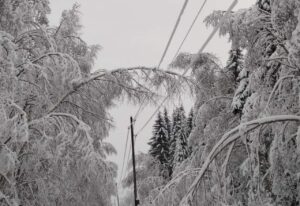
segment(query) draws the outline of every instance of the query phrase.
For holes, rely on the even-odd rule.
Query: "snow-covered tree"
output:
[[[168,177],[168,170],[169,150],[169,144],[168,127],[165,123],[165,118],[166,116],[163,117],[160,112],[159,112],[153,126],[152,136],[148,144],[150,145],[149,154],[159,161],[162,166],[162,173],[166,174],[162,176]]]
[[[232,109],[234,114],[241,114],[242,111],[244,106],[247,99],[251,94],[251,93],[249,90],[249,81],[248,76],[249,78],[249,73],[246,69],[242,69],[238,74],[236,81],[238,82],[238,85],[236,90],[235,91],[235,92],[232,104]]]
[[[185,112],[183,106],[179,106],[181,107],[175,109],[173,113],[172,129],[171,144],[171,150],[172,150],[171,154],[172,154],[171,158],[172,163],[172,167],[175,168],[177,164],[181,163],[182,161],[188,157],[189,153],[189,149],[187,143],[186,119]]]
[[[195,126],[194,112],[192,107],[191,109],[186,120],[186,130],[187,142],[189,149],[189,153],[191,153],[193,149],[194,148],[190,145],[189,144],[189,138],[192,131]]]
[[[165,179],[161,174],[161,163],[155,158],[152,155],[143,153],[140,153],[136,155],[136,176],[138,192],[138,200],[139,198],[141,204],[143,204],[148,201],[148,199],[152,192],[153,192],[159,188],[157,187],[159,187],[165,183]],[[124,187],[128,187],[133,185],[133,177],[132,164],[131,161],[128,167],[129,170],[124,179],[122,183]]]
[[[229,71],[227,72],[230,72],[230,75],[232,75],[234,81],[237,81],[238,78],[240,73],[243,69],[243,55],[241,49],[237,48],[238,49],[231,49],[229,53],[229,58],[227,62],[227,65],[225,69]]]
[[[78,5],[74,5],[73,9],[63,12],[60,24],[56,27],[49,27],[47,17],[50,12],[48,0],[35,1],[29,0],[2,0],[0,4],[0,139],[0,205],[63,205],[67,206],[86,205],[111,205],[110,197],[116,193],[115,180],[117,168],[115,164],[106,160],[107,155],[115,152],[114,148],[104,141],[113,123],[107,109],[114,105],[113,101],[122,98],[127,98],[136,104],[142,99],[146,101],[156,97],[155,92],[162,84],[168,88],[182,86],[175,83],[181,76],[172,71],[164,71],[153,68],[140,67],[115,69],[111,71],[101,70],[92,71],[93,62],[100,47],[96,45],[88,45],[80,36],[81,25],[79,16]]]
[[[190,133],[191,133],[194,126],[195,126],[194,123],[194,116],[193,107],[190,111],[186,120],[186,129],[187,137],[189,137]]]
[[[163,115],[163,123],[166,129],[167,135],[166,133],[168,141],[170,140],[171,134],[171,129],[172,125],[168,112],[166,108],[164,108]]]
[[[220,35],[228,35],[233,48],[240,48],[245,54],[242,63],[243,67],[239,74],[236,82],[231,79],[226,67],[222,68],[212,56],[207,54],[181,54],[171,65],[175,67],[184,68],[190,67],[197,83],[196,91],[195,114],[195,126],[189,138],[189,144],[194,147],[192,156],[181,164],[172,176],[171,180],[152,199],[155,205],[166,205],[170,204],[183,206],[194,205],[299,205],[299,157],[297,140],[300,120],[299,113],[300,98],[299,55],[300,48],[299,43],[299,12],[300,4],[298,0],[273,0],[271,1],[260,1],[252,7],[232,12],[224,19],[223,18],[224,11],[216,11],[205,19],[208,25],[216,26],[223,20],[220,28]],[[239,110],[239,115],[232,114],[232,107]]]
[[[107,116],[104,105],[98,106],[94,103],[89,103],[84,100],[91,90],[84,88],[88,92],[77,91],[76,96],[74,86],[83,79],[78,61],[73,58],[74,55],[83,59],[90,53],[89,46],[82,41],[81,46],[85,51],[79,54],[77,49],[63,51],[58,48],[58,39],[64,38],[55,35],[56,28],[48,28],[46,15],[49,11],[48,1],[7,1],[1,1],[1,9],[6,10],[1,13],[0,39],[1,43],[1,82],[3,82],[1,92],[1,142],[2,152],[7,151],[13,154],[10,159],[15,167],[10,167],[10,176],[1,171],[1,176],[3,183],[0,187],[1,196],[0,201],[9,205],[52,205],[56,204],[67,205],[81,205],[87,202],[92,205],[97,202],[106,205],[110,205],[110,196],[114,194],[113,180],[116,175],[116,165],[105,160],[106,155],[113,150],[103,139],[107,134],[110,123],[106,120]],[[65,14],[76,16],[76,5],[71,11],[65,11]],[[68,34],[79,37],[78,31],[73,31]],[[6,161],[1,161],[0,168],[7,167]],[[68,24],[60,28],[72,28],[72,25]],[[69,41],[65,46],[71,46],[75,42]],[[88,100],[95,100],[96,94]],[[101,171],[103,176],[96,175]],[[104,118],[99,119],[98,114]],[[82,189],[76,190],[79,186]],[[75,22],[79,18],[74,18]],[[103,126],[98,128],[98,124]]]
[[[217,118],[227,120],[229,124],[217,124],[220,129],[221,125],[225,128],[218,131],[214,125],[215,120],[206,124],[204,131],[211,127],[215,128],[213,135],[216,140],[208,150],[202,153],[201,169],[193,183],[181,201],[180,206],[196,201],[204,189],[210,188],[209,194],[214,194],[214,197],[206,195],[206,200],[202,201],[201,205],[218,205],[222,204],[235,205],[295,205],[299,204],[298,187],[298,183],[293,179],[299,171],[294,159],[296,146],[293,142],[299,121],[299,75],[296,68],[297,62],[296,58],[299,48],[293,38],[297,38],[297,33],[299,1],[260,1],[261,6],[257,5],[250,8],[231,13],[221,26],[220,35],[228,34],[233,46],[238,45],[245,50],[244,67],[239,75],[240,81],[233,99],[233,105],[240,99],[238,105],[242,107],[241,122],[238,117],[232,118],[228,115],[218,113]],[[205,20],[214,27],[221,20],[223,11],[214,13]],[[219,169],[223,170],[220,178],[224,178],[225,186],[219,184],[217,173]],[[206,174],[210,174],[213,180],[207,186]],[[206,188],[199,186],[206,183]],[[218,134],[223,138],[218,140]],[[213,198],[219,200],[213,203]],[[199,131],[198,136],[204,135]]]

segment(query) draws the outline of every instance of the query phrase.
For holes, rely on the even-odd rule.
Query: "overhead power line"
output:
[[[171,34],[169,38],[166,46],[163,53],[161,58],[157,67],[159,69],[164,59],[172,41],[181,20],[182,15],[183,15],[186,8],[189,0],[185,0],[180,12],[178,16],[175,24]],[[128,126],[125,149],[124,153],[122,167],[119,182],[121,182],[123,178],[124,167],[126,155],[127,148],[129,135],[129,128]],[[145,101],[145,99],[144,99],[141,104],[141,105],[138,110],[134,116],[133,123],[134,126],[136,121],[136,120],[140,112],[142,112],[143,108],[142,108]],[[128,153],[128,157],[126,163],[127,165],[128,163],[130,158],[130,154],[131,146]],[[135,139],[137,136],[136,134]]]
[[[201,13],[203,9],[207,2],[207,0],[204,0],[203,4],[202,5],[198,11],[194,19],[187,32],[179,47],[176,52],[172,60],[172,62],[175,60],[179,53],[181,49],[189,35],[193,28]]]
[[[127,148],[129,137],[129,133],[130,127],[128,127],[127,130],[126,141],[125,148],[124,152],[123,159],[122,167],[119,180],[119,184],[120,186],[120,182],[122,181],[122,179],[124,168],[125,160],[126,156]]]
[[[236,5],[238,2],[238,0],[234,0],[230,7],[228,9],[224,16],[219,23],[214,29],[210,35],[204,43],[198,52],[198,54],[202,53],[203,51],[216,33],[224,21],[224,18],[229,15],[229,14]],[[150,122],[155,115],[163,105],[173,92],[172,90],[171,93],[165,97],[155,110],[153,113],[145,123],[138,131],[135,136],[135,138],[143,131]],[[193,27],[205,5],[207,1],[208,0],[205,0],[202,5],[188,31],[184,39],[176,53],[176,57],[182,46],[186,40]],[[181,78],[182,77],[188,72],[189,68],[188,68],[181,74]],[[142,111],[141,106],[137,112],[135,116],[135,120],[139,113]],[[127,160],[127,164],[129,163],[130,157],[130,153],[131,147],[130,147]],[[166,52],[164,52],[164,54],[161,59],[159,66],[163,60]],[[165,51],[167,51],[169,47],[169,42],[166,47]],[[123,178],[123,173],[122,171],[121,178],[122,180]],[[124,164],[124,160],[123,163],[122,170],[123,172]],[[185,3],[183,7],[186,7]],[[171,43],[170,39],[172,39],[172,36],[169,40]]]
[[[134,120],[133,118],[134,122],[133,124],[135,125],[136,120],[141,112],[142,112],[144,108],[143,107],[145,103],[146,99],[146,97],[145,97],[140,104],[140,105],[135,115],[134,116]]]
[[[225,17],[227,17],[232,10],[236,5],[238,2],[238,0],[234,0],[233,2],[227,10],[225,14],[222,18],[221,20],[218,24],[214,29],[207,39],[201,47],[198,52],[197,55],[201,54],[204,50],[208,44],[212,39],[222,24],[223,24]],[[136,134],[137,137],[142,131],[150,122],[155,115],[163,105],[170,96],[175,90],[176,87],[172,87],[173,89],[162,101],[157,107],[155,111],[153,113],[141,128]],[[185,77],[184,76],[188,71],[191,68],[187,67],[183,73],[182,72],[181,77]],[[180,82],[182,78],[180,78],[179,80],[179,84]]]
[[[132,153],[132,147],[130,143],[129,148],[127,158],[126,162],[125,160],[126,164],[124,167],[125,168],[129,165],[130,160],[130,156],[132,155],[131,151]],[[125,170],[124,168],[124,172],[121,177],[121,180],[124,178],[126,169]]]
[[[167,43],[167,44],[161,57],[159,63],[157,67],[157,69],[159,69],[164,59],[172,41],[181,20],[182,15],[183,15],[186,8],[189,0],[185,0],[183,5],[178,16],[175,24],[172,31]],[[146,98],[144,98],[138,110],[134,116],[134,124],[139,114],[142,112],[143,108],[142,108]]]
[[[170,45],[176,31],[180,22],[182,16],[185,10],[189,0],[185,0],[185,1],[180,12],[174,27],[172,31],[171,36],[170,36],[164,51],[162,56],[160,60],[157,68],[159,69],[165,57]]]

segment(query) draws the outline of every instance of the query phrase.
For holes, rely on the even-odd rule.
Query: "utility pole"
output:
[[[135,206],[138,206],[139,204],[139,200],[137,198],[137,191],[136,176],[135,159],[135,155],[134,138],[133,122],[133,118],[131,116],[130,119],[131,131],[131,135],[132,151],[132,156],[133,170],[134,186],[134,200]]]

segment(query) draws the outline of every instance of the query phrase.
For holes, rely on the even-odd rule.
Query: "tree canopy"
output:
[[[113,146],[105,141],[113,121],[107,110],[113,106],[115,100],[126,98],[133,103],[138,103],[142,101],[153,102],[157,97],[156,91],[163,85],[167,90],[175,87],[180,91],[181,86],[175,83],[180,79],[188,83],[188,78],[183,77],[172,71],[164,71],[148,67],[121,68],[109,71],[105,70],[93,70],[93,64],[97,54],[102,47],[98,45],[88,45],[81,37],[81,28],[79,12],[79,5],[75,4],[71,9],[63,12],[58,26],[49,27],[47,15],[51,12],[48,0],[33,1],[29,0],[2,0],[0,4],[0,116],[0,205],[9,206],[22,205],[26,206],[39,205],[111,205],[111,197],[116,194],[115,180],[117,173],[117,167],[115,163],[107,161],[107,156],[116,152]]]
[[[188,138],[188,144],[192,151],[191,156],[184,160],[176,160],[177,167],[173,172],[170,180],[162,184],[158,184],[156,189],[148,192],[149,196],[142,200],[142,205],[178,205],[183,206],[204,205],[230,205],[234,206],[249,205],[266,205],[270,206],[285,205],[290,206],[299,205],[299,169],[300,93],[300,60],[300,32],[300,2],[296,0],[283,1],[279,0],[259,0],[252,7],[235,11],[224,17],[224,11],[215,11],[204,20],[207,26],[216,27],[221,22],[219,34],[228,37],[232,46],[227,64],[224,68],[213,55],[207,53],[197,54],[181,53],[171,64],[172,68],[183,69],[190,68],[195,83],[194,126]]]

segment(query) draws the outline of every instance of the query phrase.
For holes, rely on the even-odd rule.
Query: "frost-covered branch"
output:
[[[94,116],[98,119],[104,120],[107,121],[112,122],[112,120],[108,118],[102,117],[97,114],[93,112],[89,111],[81,106],[78,105],[72,102],[68,101],[65,101],[61,103],[66,103],[71,105],[82,110],[83,111]]]
[[[51,113],[52,112],[67,98],[74,93],[80,88],[90,83],[91,82],[96,80],[105,76],[113,75],[119,73],[121,73],[125,71],[129,72],[132,71],[140,71],[138,70],[153,72],[160,72],[168,74],[181,78],[186,79],[186,78],[181,76],[181,75],[171,71],[167,71],[159,70],[155,68],[139,67],[132,67],[134,68],[130,68],[124,69],[125,68],[116,69],[112,71],[103,73],[99,73],[97,72],[90,75],[91,76],[81,80],[75,83],[74,81],[73,87],[70,91],[66,92],[52,108],[51,107],[47,113]]]
[[[272,91],[268,98],[268,101],[267,102],[264,110],[266,111],[268,108],[272,98],[279,85],[286,79],[292,78],[296,78],[295,77],[294,75],[287,75],[289,76],[284,76],[279,79],[274,86]]]
[[[30,64],[29,63],[33,64],[44,58],[52,56],[56,56],[60,57],[67,56],[66,54],[58,52],[50,52],[52,53],[47,53],[40,56],[34,59],[29,62],[25,62],[20,64],[16,66],[17,68],[22,66],[26,64]],[[19,76],[19,75],[20,74],[16,75]]]
[[[208,168],[210,164],[219,153],[230,144],[236,140],[241,137],[241,135],[240,131],[243,127],[243,133],[247,133],[260,126],[265,124],[269,124],[277,122],[281,122],[290,121],[300,122],[300,116],[290,115],[279,115],[277,116],[272,116],[254,120],[251,121],[240,125],[231,130],[225,134],[223,136],[215,145],[210,152],[206,158],[204,164],[203,164],[199,173],[196,178],[193,182],[188,191],[188,192],[180,202],[180,206],[189,206],[196,191],[204,174]]]

